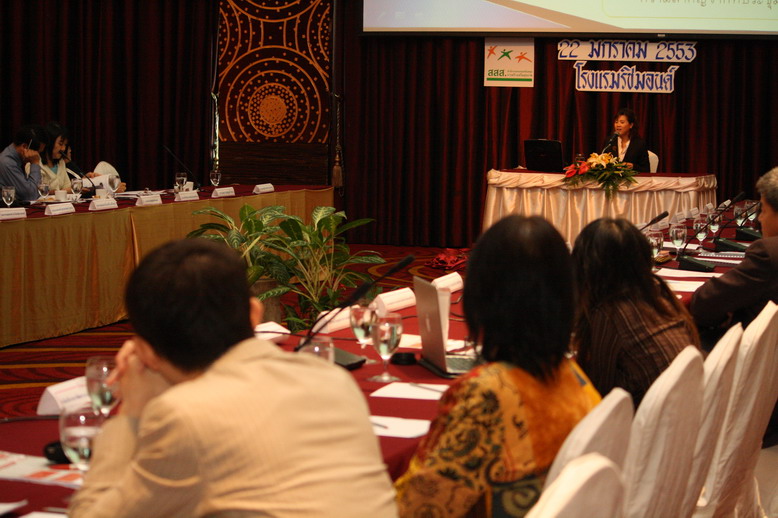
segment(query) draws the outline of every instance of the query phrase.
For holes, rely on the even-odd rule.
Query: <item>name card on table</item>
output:
[[[707,203],[706,205],[706,209],[709,213],[714,211],[715,209],[714,205],[711,203]]]
[[[118,208],[116,200],[112,198],[101,198],[99,199],[94,199],[90,202],[89,209],[91,211],[98,211],[103,210],[114,209]]]
[[[228,197],[235,196],[234,187],[223,187],[221,188],[217,188],[212,191],[211,197],[214,198]]]
[[[161,196],[158,194],[149,194],[147,195],[142,195],[138,196],[137,200],[135,205],[143,207],[144,206],[153,206],[162,204]]]
[[[71,203],[59,203],[47,205],[44,214],[50,216],[74,213],[75,211],[74,205]]]
[[[23,219],[27,217],[26,209],[22,207],[16,208],[0,208],[0,221],[7,220],[19,219]]]
[[[435,279],[431,282],[435,287],[439,289],[444,288],[448,288],[452,292],[458,291],[463,289],[463,280],[461,276],[458,272],[452,272],[452,273],[439,277]]]
[[[58,415],[63,408],[70,407],[75,408],[91,404],[86,385],[86,378],[82,376],[50,386],[46,388],[38,403],[37,412],[38,415]]]
[[[685,211],[680,211],[675,214],[672,219],[672,222],[676,223],[680,223],[686,220],[687,219]]]
[[[200,197],[198,191],[183,191],[176,193],[174,201],[199,201]]]
[[[670,224],[667,218],[666,218],[655,224],[652,228],[656,230],[660,230],[668,229],[670,225]]]
[[[274,187],[271,183],[268,183],[264,184],[258,184],[254,187],[253,192],[255,194],[260,194],[265,193],[274,192]]]
[[[338,309],[337,308],[332,310],[322,312],[317,316],[318,322],[313,330],[313,333],[322,333],[327,334],[341,330],[346,329],[350,327],[350,312],[348,308],[341,310],[331,321],[327,322]]]
[[[690,209],[690,218],[693,219],[700,215],[700,210],[698,207],[694,207]]]
[[[388,313],[409,307],[414,306],[416,303],[415,295],[411,288],[406,287],[401,289],[395,290],[388,292],[382,293],[376,297],[377,310],[378,314],[382,316]]]

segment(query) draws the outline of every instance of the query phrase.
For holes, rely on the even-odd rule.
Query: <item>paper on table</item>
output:
[[[687,281],[667,280],[666,282],[672,291],[677,292],[693,292],[697,290],[697,289],[705,283],[701,281]]]
[[[420,335],[410,334],[404,334],[402,336],[401,341],[398,347],[401,348],[414,349],[421,350],[422,347]],[[446,350],[451,351],[463,348],[466,344],[465,340],[449,339],[446,344]]]
[[[0,502],[0,515],[7,513],[27,505],[28,501],[26,500],[22,500],[17,502]]]
[[[403,438],[414,438],[423,436],[428,432],[430,424],[428,420],[411,419],[383,416],[371,416],[370,419],[373,424],[374,433],[379,436]]]
[[[692,278],[706,278],[719,277],[722,273],[710,272],[700,272],[680,270],[669,268],[662,268],[656,273],[661,277],[669,277]]]
[[[393,382],[371,393],[371,396],[408,399],[429,400],[438,400],[449,387],[445,384],[430,384],[426,383],[422,384],[398,382]]]
[[[671,242],[667,241],[663,241],[663,248],[673,251],[677,250],[676,249],[675,245]],[[700,247],[698,246],[700,245],[696,244],[689,243],[687,247],[686,246],[686,250],[691,251],[696,250]],[[681,248],[683,249],[683,245]]]
[[[66,515],[64,513],[60,513],[44,512],[37,511],[35,512],[29,513],[19,518],[61,518]]]
[[[28,482],[77,488],[83,484],[83,477],[79,471],[68,469],[57,469],[49,464],[48,460],[43,457],[31,456],[0,451],[0,479],[14,480]]]

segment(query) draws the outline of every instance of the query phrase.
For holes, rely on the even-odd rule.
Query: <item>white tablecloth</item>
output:
[[[585,225],[600,217],[624,217],[636,224],[644,223],[666,209],[671,217],[678,212],[698,207],[704,212],[708,203],[716,204],[716,193],[717,181],[715,175],[693,175],[673,176],[650,174],[636,176],[637,183],[621,189],[609,201],[597,183],[570,188],[563,181],[564,175],[560,173],[549,173],[490,170],[487,177],[488,183],[483,222],[483,231],[508,214],[539,215],[549,220],[560,232],[566,240],[572,243]]]

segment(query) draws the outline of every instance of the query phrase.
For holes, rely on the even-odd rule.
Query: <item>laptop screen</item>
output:
[[[532,171],[551,172],[562,172],[565,166],[563,158],[561,142],[557,140],[535,139],[533,140],[524,140],[524,149],[527,169]]]

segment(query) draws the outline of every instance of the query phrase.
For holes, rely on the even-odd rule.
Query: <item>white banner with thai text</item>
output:
[[[684,41],[651,41],[629,40],[595,40],[563,39],[558,44],[558,60],[615,61],[654,62],[674,62],[689,63],[697,57],[696,42]]]

